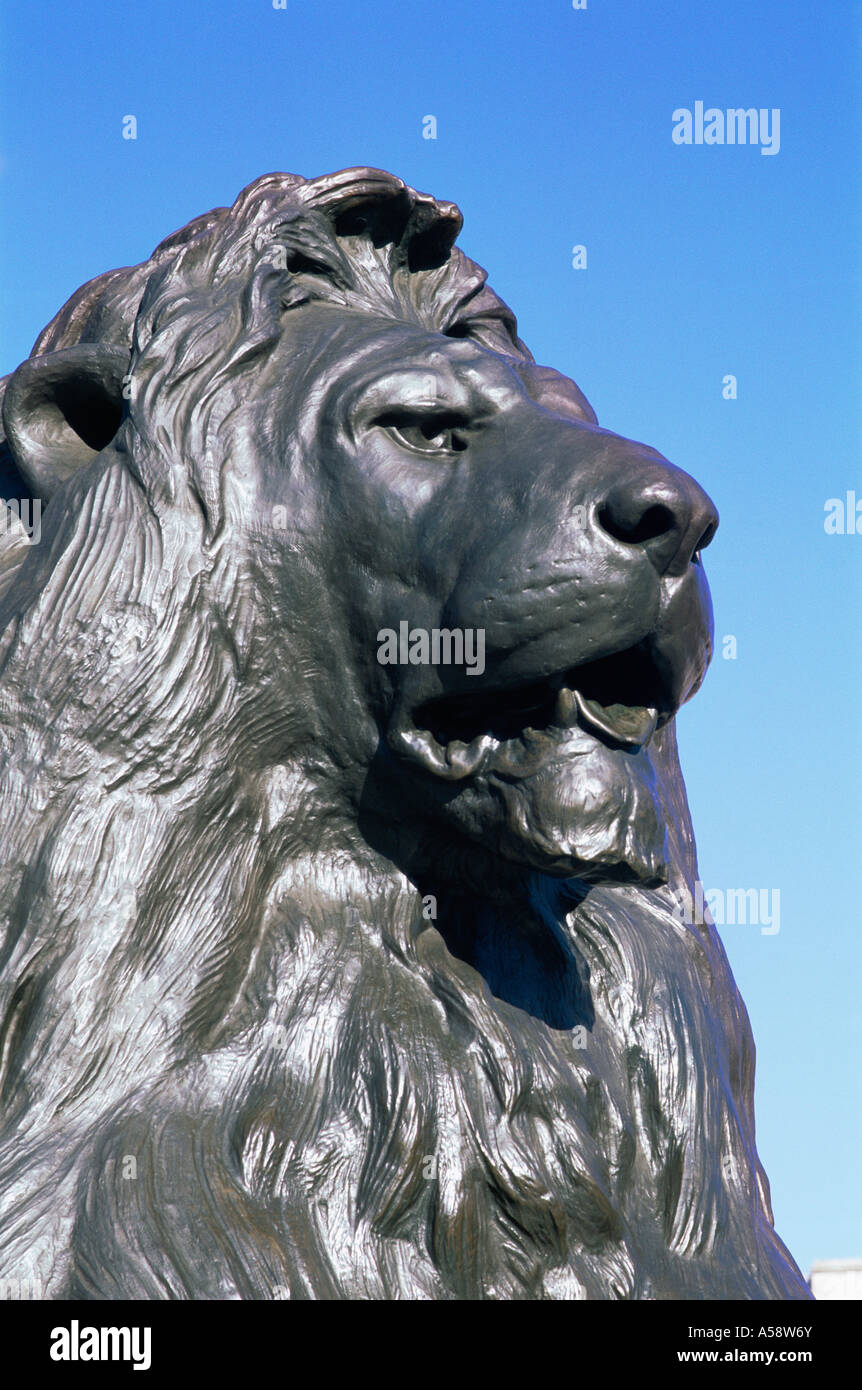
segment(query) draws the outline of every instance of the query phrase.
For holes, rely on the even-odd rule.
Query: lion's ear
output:
[[[128,370],[129,353],[113,346],[86,343],[29,358],[10,376],[1,409],[8,446],[19,471],[36,496],[47,502],[59,486],[90,461],[112,440],[122,419],[124,378]]]

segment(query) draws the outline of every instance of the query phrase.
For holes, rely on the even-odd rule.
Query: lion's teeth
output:
[[[454,740],[445,745],[440,744],[429,731],[412,727],[402,718],[393,721],[388,736],[389,746],[396,755],[408,757],[436,776],[453,781],[460,780],[478,771],[482,771],[499,747],[499,740],[490,735],[483,735],[466,744],[459,740]]]
[[[658,718],[657,711],[653,708],[616,704],[605,706],[595,700],[586,698],[575,689],[574,696],[579,715],[586,726],[609,735],[618,742],[633,748],[643,747],[648,743],[657,726]]]
[[[576,723],[577,709],[575,698],[573,691],[564,685],[558,692],[554,710],[553,722],[560,727],[566,728],[571,727]]]
[[[445,751],[427,731],[422,731],[395,725],[390,732],[388,741],[391,748],[399,754],[408,749],[429,771],[445,776],[448,771]]]
[[[475,772],[490,752],[497,748],[499,742],[490,735],[483,735],[467,744],[459,740],[453,740],[446,747],[446,759],[452,773],[458,777],[468,776]]]

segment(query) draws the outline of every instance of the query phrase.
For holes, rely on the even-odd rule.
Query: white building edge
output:
[[[812,1263],[808,1282],[814,1297],[819,1300],[862,1300],[862,1258],[848,1259],[818,1260]]]

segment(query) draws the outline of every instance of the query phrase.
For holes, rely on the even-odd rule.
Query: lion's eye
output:
[[[467,448],[467,440],[464,433],[464,423],[463,418],[449,414],[433,413],[423,414],[392,412],[375,421],[378,425],[386,429],[400,441],[412,449],[428,454],[438,454],[459,452]]]

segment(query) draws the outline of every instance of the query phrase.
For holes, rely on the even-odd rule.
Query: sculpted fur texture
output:
[[[376,169],[355,169],[313,180],[273,173],[163,242],[148,261],[91,280],[61,310],[2,389],[6,494],[45,503],[39,544],[10,523],[0,559],[1,954],[0,959],[0,1275],[54,1299],[544,1299],[807,1298],[805,1282],[775,1232],[753,1134],[753,1047],[747,1018],[713,925],[686,922],[677,904],[698,876],[673,718],[702,680],[711,652],[711,616],[701,557],[718,520],[703,490],[654,450],[604,430],[574,382],[534,362],[482,270],[454,247],[461,214]],[[379,632],[482,630],[485,669],[378,661]]]

